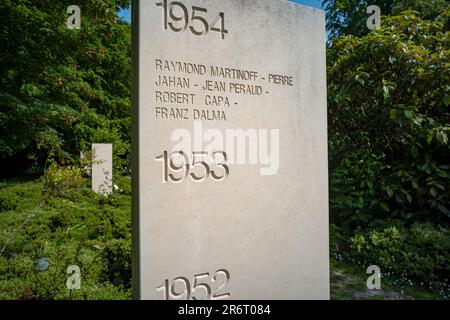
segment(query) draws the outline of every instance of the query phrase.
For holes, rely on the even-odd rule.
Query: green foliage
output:
[[[329,242],[330,256],[335,257],[338,259],[340,258],[342,248],[344,247],[347,240],[347,239],[342,229],[335,224],[331,223],[329,227]]]
[[[330,191],[330,204],[332,224],[330,230],[330,251],[335,260],[365,267],[374,264],[380,266],[385,280],[402,288],[420,286],[426,291],[447,299],[450,294],[448,288],[449,236],[448,225],[450,214],[450,146],[448,137],[450,130],[450,31],[450,10],[448,1],[356,1],[325,1],[330,7],[328,24],[331,29],[332,44],[327,52],[328,63]],[[367,18],[365,9],[369,3],[381,6],[383,16],[381,29],[369,32],[365,25]],[[417,10],[400,12],[404,9]]]
[[[380,8],[382,16],[390,16],[397,15],[406,10],[414,10],[419,14],[421,18],[429,20],[434,20],[443,12],[450,9],[450,3],[446,0],[355,0],[322,0],[322,6],[326,12],[327,22],[327,28],[329,32],[330,39],[334,39],[340,36],[351,35],[360,37],[370,32],[366,25],[367,19],[371,14],[367,14],[367,7],[371,5],[376,5]],[[384,23],[384,19],[382,19],[382,27]]]
[[[80,187],[83,181],[82,174],[82,169],[78,167],[73,166],[65,167],[59,167],[56,163],[52,163],[49,167],[45,172],[43,179],[44,187],[48,192],[53,192],[57,194],[60,194],[70,189]]]
[[[130,288],[131,286],[131,239],[129,238],[127,239],[119,239],[110,241],[105,249],[104,253],[107,260],[108,260],[107,271],[108,280],[115,285]]]
[[[132,296],[130,291],[131,237],[131,197],[122,193],[115,193],[108,197],[97,195],[91,190],[87,181],[83,179],[82,184],[72,188],[63,188],[64,192],[48,192],[44,206],[36,208],[36,204],[41,197],[42,183],[38,182],[16,183],[0,183],[0,203],[8,203],[0,213],[0,248],[6,247],[0,255],[0,299],[128,299]],[[68,277],[67,268],[70,264],[80,266],[81,276],[81,290],[67,290],[66,283]],[[46,258],[49,262],[49,268],[44,271],[37,271],[36,266],[38,258]],[[66,174],[68,169],[55,167],[56,174]],[[130,179],[123,178],[121,185],[129,189]]]
[[[116,185],[118,186],[118,192],[123,194],[130,195],[131,195],[132,190],[131,189],[131,177],[127,176],[121,176],[123,177],[118,177],[118,178],[114,180]]]
[[[20,211],[18,212],[29,210],[35,206],[35,201],[32,199],[38,199],[40,195],[42,190],[42,184],[30,183],[31,182],[16,184],[12,184],[4,182],[0,182],[0,218],[4,214],[9,211]],[[0,232],[7,229],[0,229]]]
[[[409,228],[403,227],[401,223],[397,221],[391,222],[382,222],[373,228],[366,231],[358,231],[349,239],[351,249],[348,255],[368,266],[374,264],[380,266],[381,269],[397,275],[402,275],[418,282],[433,283],[447,279],[450,271],[448,267],[450,247],[450,230],[429,223],[415,223]]]
[[[130,129],[131,33],[129,24],[118,19],[116,13],[120,6],[127,6],[130,1],[98,0],[81,0],[77,2],[81,9],[82,25],[80,30],[70,30],[64,25],[68,16],[66,9],[72,3],[56,0],[44,1],[6,0],[0,2],[0,110],[0,167],[2,176],[13,176],[26,173],[29,168],[41,172],[49,156],[64,164],[72,163],[78,156],[80,151],[90,150],[90,144],[103,142],[114,143],[117,171],[122,169],[124,155],[129,152]]]
[[[439,19],[432,21],[421,20],[415,12],[405,12],[401,15],[384,19],[384,27],[359,38],[349,36],[336,39],[328,51],[329,105],[330,197],[332,220],[344,227],[367,226],[373,219],[400,218],[408,223],[430,219],[440,223],[447,223],[450,215],[450,145],[448,139],[450,128],[450,117],[448,99],[450,95],[450,40],[449,23],[450,11],[442,13]]]

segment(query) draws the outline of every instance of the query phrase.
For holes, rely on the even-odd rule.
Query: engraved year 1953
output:
[[[229,175],[230,171],[227,162],[228,157],[226,153],[222,151],[218,151],[212,152],[209,156],[208,152],[202,151],[192,153],[192,166],[188,155],[182,151],[175,151],[170,153],[165,151],[154,159],[163,163],[162,170],[162,180],[164,184],[169,182],[176,183],[181,183],[189,176],[194,182],[204,182],[209,176],[215,181],[222,181]],[[206,157],[213,160],[214,163],[217,168],[216,170],[212,170],[207,162],[201,158]],[[197,174],[192,170],[197,167],[202,168],[203,170],[203,174]],[[181,164],[177,166],[174,160],[176,156]],[[180,176],[176,176],[171,172],[183,172]],[[222,159],[217,162],[217,158]],[[222,174],[216,173],[221,171]]]
[[[157,6],[162,8],[163,28],[165,30],[171,29],[174,32],[183,32],[189,28],[192,34],[198,36],[202,36],[208,34],[208,32],[219,32],[221,36],[221,39],[225,39],[225,35],[229,32],[225,28],[225,16],[223,12],[219,12],[218,16],[209,23],[204,16],[208,13],[208,9],[196,6],[191,6],[191,14],[189,14],[188,8],[182,3],[178,1],[173,1],[169,2],[164,0],[155,4]],[[219,24],[219,26],[215,25]]]

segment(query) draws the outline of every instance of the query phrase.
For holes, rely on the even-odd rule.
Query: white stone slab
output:
[[[92,144],[92,190],[97,193],[104,195],[108,195],[112,193],[112,187],[113,179],[112,175],[113,171],[112,166],[112,144]]]
[[[133,6],[135,43],[135,70],[134,131],[134,222],[133,286],[136,299],[329,299],[327,131],[325,44],[325,19],[322,11],[279,0],[190,0],[171,6],[171,1],[135,1]],[[239,147],[233,148],[230,140],[210,146],[211,137],[234,135],[240,129],[257,144],[244,140],[244,151],[257,157],[239,165]],[[170,171],[170,155],[171,151],[184,151],[190,165],[189,170]],[[221,154],[216,154],[215,161],[191,152],[211,152],[222,151],[228,155],[228,176],[221,164]],[[269,137],[269,161],[265,161],[264,137]],[[189,134],[193,142],[181,147],[184,137]],[[208,34],[195,35],[205,30],[205,23],[211,24]],[[172,155],[177,167],[182,158],[178,155]],[[222,19],[227,32],[220,32]],[[185,31],[184,14],[189,16]],[[206,167],[210,169],[210,175],[205,175]]]

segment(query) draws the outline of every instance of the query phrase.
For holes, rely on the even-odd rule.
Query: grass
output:
[[[108,197],[99,196],[91,190],[87,179],[78,187],[56,194],[44,193],[45,202],[41,205],[43,185],[40,181],[20,182],[12,181],[0,183],[0,248],[3,252],[0,257],[0,299],[130,299],[131,257],[131,196],[129,192],[130,178],[120,178],[118,184],[121,191]],[[81,290],[68,290],[66,284],[68,278],[67,269],[71,264],[81,267]],[[42,257],[50,262],[48,269],[44,271],[36,270],[36,261]]]
[[[366,287],[366,282],[370,274],[366,274],[366,268],[347,261],[339,261],[332,257],[330,259],[330,291],[332,300],[364,300],[362,299],[376,300],[438,300],[444,298],[436,292],[422,286],[414,284],[410,285],[403,284],[396,278],[382,274],[381,279],[381,290],[375,289],[371,290]]]

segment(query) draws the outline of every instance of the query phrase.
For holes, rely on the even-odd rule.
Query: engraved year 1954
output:
[[[221,36],[221,39],[225,39],[225,35],[229,32],[225,28],[225,16],[223,12],[219,12],[218,16],[210,23],[204,18],[208,11],[206,8],[195,6],[191,6],[191,14],[189,14],[188,8],[182,3],[178,1],[170,1],[164,0],[155,4],[157,6],[162,8],[163,28],[165,30],[171,29],[174,32],[183,32],[189,28],[192,34],[198,36],[202,36],[208,34],[208,32],[219,32]]]

